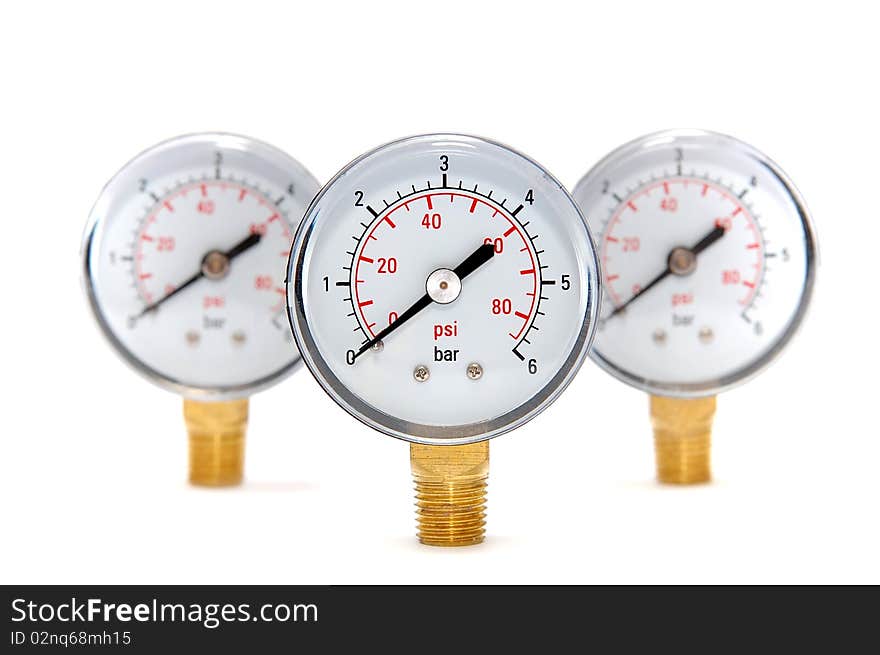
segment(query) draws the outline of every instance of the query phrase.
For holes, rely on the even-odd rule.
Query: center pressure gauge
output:
[[[651,406],[660,481],[678,483],[702,482],[710,479],[710,437],[716,394],[757,374],[781,352],[803,319],[813,288],[817,253],[814,232],[803,200],[782,170],[759,151],[733,138],[700,131],[670,131],[641,138],[617,149],[594,167],[577,185],[573,194],[598,236],[606,294],[593,358],[614,376],[652,395]]]
[[[140,154],[110,180],[92,210],[82,248],[85,286],[90,305],[105,336],[129,365],[153,382],[184,397],[184,414],[190,434],[190,480],[197,484],[216,485],[235,484],[241,480],[249,395],[282,379],[300,360],[287,327],[283,275],[294,228],[320,185],[298,162],[272,146],[242,137],[223,134],[200,134],[168,140]]]
[[[586,222],[565,189],[543,167],[505,146],[475,137],[438,134],[409,138],[387,144],[355,160],[334,177],[315,198],[296,234],[289,267],[288,302],[292,327],[305,362],[327,393],[354,417],[381,432],[411,442],[411,461],[416,484],[420,541],[434,545],[466,545],[483,541],[489,439],[522,425],[548,406],[562,391],[578,369],[590,345],[598,304],[597,258]]]

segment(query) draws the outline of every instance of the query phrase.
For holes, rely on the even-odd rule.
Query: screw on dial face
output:
[[[494,436],[523,424],[551,402],[574,375],[589,346],[595,323],[599,284],[596,253],[586,224],[567,192],[543,168],[507,147],[478,138],[455,135],[429,135],[396,141],[363,156],[344,169],[316,197],[296,235],[290,261],[288,295],[291,324],[307,365],[327,392],[350,413],[371,426],[393,436],[424,443],[466,443]]]
[[[785,346],[799,324],[809,303],[815,274],[816,248],[812,226],[803,201],[784,173],[760,152],[728,136],[696,131],[674,131],[643,137],[609,154],[576,185],[573,195],[598,236],[606,294],[593,356],[605,369],[628,383],[655,394],[686,396],[710,395],[745,380],[765,366]]]
[[[244,396],[283,377],[300,360],[285,323],[284,267],[295,226],[319,185],[299,163],[271,146],[247,138],[222,134],[200,134],[169,140],[146,151],[127,164],[106,186],[91,213],[82,250],[86,292],[102,330],[126,361],[157,384],[191,397],[217,399]]]

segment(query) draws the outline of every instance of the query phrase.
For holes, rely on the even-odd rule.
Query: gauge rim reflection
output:
[[[244,398],[274,385],[293,373],[303,362],[293,342],[290,342],[290,360],[268,374],[248,382],[231,385],[203,386],[186,383],[149,365],[128,348],[115,333],[98,298],[93,277],[92,253],[101,241],[103,227],[112,217],[104,214],[103,210],[110,198],[127,192],[116,187],[128,181],[135,167],[150,158],[164,156],[176,149],[194,146],[210,146],[222,151],[232,150],[251,154],[269,161],[274,165],[286,169],[296,184],[310,195],[321,186],[315,177],[297,160],[279,148],[264,141],[243,135],[225,132],[197,132],[171,137],[148,147],[130,159],[116,171],[103,187],[90,211],[81,246],[81,285],[99,330],[112,349],[128,367],[155,385],[191,400],[210,401],[224,401]]]
[[[383,143],[352,160],[330,179],[312,201],[294,237],[287,277],[288,316],[294,337],[304,362],[323,390],[345,411],[366,425],[384,434],[412,443],[431,445],[463,445],[490,439],[520,427],[539,414],[556,400],[575,376],[586,359],[595,335],[600,303],[601,283],[596,245],[586,219],[564,186],[541,165],[514,148],[494,140],[479,136],[456,133],[429,133],[409,136]],[[436,142],[441,142],[449,148],[465,148],[472,152],[475,147],[498,149],[508,156],[521,158],[524,163],[534,167],[566,197],[585,234],[589,250],[578,272],[586,282],[585,311],[570,352],[553,376],[525,402],[495,418],[475,423],[437,426],[403,420],[384,412],[360,399],[336,376],[312,337],[303,302],[303,281],[304,257],[318,217],[314,212],[332,187],[364,161],[385,150],[411,144],[421,144],[428,149]]]
[[[802,325],[812,300],[819,257],[816,231],[811,214],[802,196],[792,181],[777,163],[761,151],[747,143],[729,135],[700,129],[673,129],[651,133],[632,140],[612,150],[590,169],[575,185],[572,194],[576,201],[587,187],[596,183],[603,175],[606,169],[622,163],[629,158],[654,149],[674,149],[677,143],[684,143],[686,148],[694,144],[711,149],[729,149],[754,160],[778,181],[795,206],[804,237],[805,259],[805,274],[797,307],[775,342],[757,358],[727,375],[693,383],[670,382],[642,377],[616,364],[601,353],[597,345],[592,348],[590,356],[593,361],[620,381],[650,394],[682,398],[695,398],[714,395],[745,383],[761,373],[780,356]]]

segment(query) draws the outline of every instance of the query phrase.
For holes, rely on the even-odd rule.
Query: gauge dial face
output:
[[[522,424],[551,402],[576,372],[591,342],[598,297],[597,259],[588,227],[567,192],[543,168],[515,151],[483,139],[453,135],[429,135],[393,142],[361,157],[338,174],[315,199],[298,231],[291,255],[288,295],[291,323],[307,364],[327,392],[350,413],[375,428],[393,436],[425,443],[466,443],[494,436]]]
[[[124,167],[106,186],[92,211],[83,246],[86,291],[102,329],[126,360],[158,384],[191,397],[242,397],[280,378],[300,360],[286,322],[284,272],[294,229],[320,185],[298,162],[271,146],[243,137],[220,134],[201,134],[172,139],[144,152]]]
[[[705,132],[677,131],[648,136],[626,145],[609,155],[579,182],[573,194],[598,237],[606,291],[593,358],[625,382],[654,393],[685,396],[714,394],[755,374],[779,352],[795,330],[805,312],[813,286],[816,246],[807,210],[790,181],[779,168],[758,151],[730,137]]]

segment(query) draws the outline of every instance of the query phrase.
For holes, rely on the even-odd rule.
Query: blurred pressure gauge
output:
[[[599,281],[596,256],[588,227],[565,189],[543,167],[505,146],[476,137],[436,134],[403,139],[383,146],[350,163],[317,195],[297,233],[290,261],[288,296],[291,323],[305,362],[327,393],[353,416],[379,431],[411,442],[411,459],[417,486],[421,542],[436,545],[464,545],[482,541],[489,438],[522,425],[550,404],[571,380],[588,350],[595,325]]]
[[[86,294],[102,331],[123,359],[149,380],[184,397],[184,412],[190,432],[190,478],[196,484],[232,484],[241,480],[248,396],[288,375],[299,361],[285,318],[284,269],[294,228],[320,185],[296,160],[273,147],[238,135],[199,134],[172,139],[143,152],[125,166],[104,188],[89,218],[82,251]]]
[[[781,169],[756,149],[727,136],[699,131],[671,131],[647,136],[620,147],[600,162],[576,185],[573,195],[598,236],[606,293],[593,357],[603,368],[625,382],[651,394],[660,480],[668,482],[697,482],[709,480],[709,438],[717,393],[746,380],[763,369],[787,344],[804,316],[813,288],[817,252],[814,232],[803,200]]]

